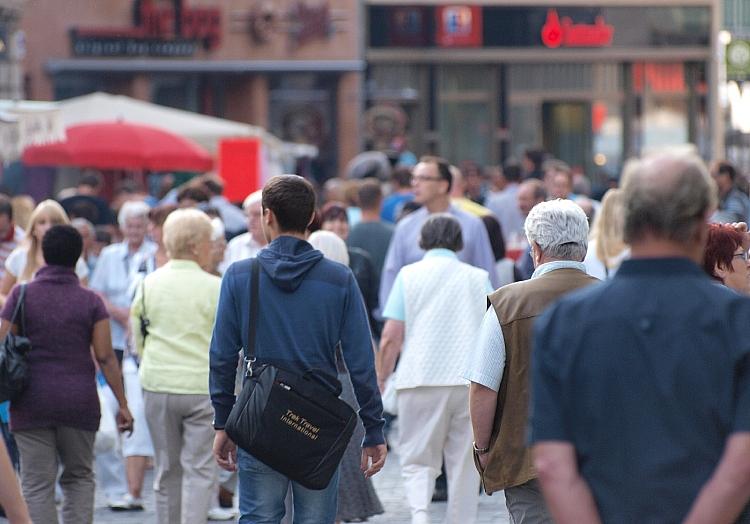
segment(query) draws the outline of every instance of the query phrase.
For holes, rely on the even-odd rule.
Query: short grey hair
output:
[[[463,238],[460,224],[456,218],[449,214],[445,213],[438,213],[430,216],[421,228],[419,244],[420,248],[426,251],[432,249],[442,248],[457,252],[463,250]]]
[[[587,250],[587,240],[589,231],[588,222],[586,215],[579,205],[569,200],[557,199],[540,203],[533,207],[526,218],[524,226],[526,235],[529,243],[536,243],[541,249],[543,254],[548,258],[559,260],[567,260],[582,261],[585,257]]]
[[[118,223],[121,228],[124,228],[128,219],[135,218],[144,218],[144,220],[148,220],[148,216],[150,208],[144,201],[127,201],[122,205],[118,214]]]
[[[625,212],[624,239],[627,244],[638,240],[648,233],[675,242],[687,242],[695,230],[696,225],[706,221],[707,214],[717,206],[717,191],[716,186],[702,160],[693,154],[660,153],[646,158],[634,165],[626,178],[622,189]]]

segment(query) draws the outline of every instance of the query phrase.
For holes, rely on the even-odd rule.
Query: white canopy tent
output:
[[[58,102],[61,118],[64,126],[96,121],[121,119],[125,121],[156,126],[194,141],[215,155],[221,139],[229,138],[256,137],[260,138],[264,146],[267,176],[283,173],[292,167],[295,159],[299,157],[317,157],[317,147],[307,145],[284,142],[262,128],[247,124],[167,107],[124,96],[98,92],[91,94],[72,98]]]
[[[65,136],[64,129],[69,126],[88,122],[119,119],[130,122],[156,126],[194,141],[216,155],[221,139],[232,138],[255,137],[262,139],[264,153],[264,178],[290,171],[296,158],[317,156],[317,148],[309,145],[284,142],[262,128],[247,124],[158,105],[124,96],[98,92],[57,102],[45,102],[0,100],[0,156],[5,162],[16,160],[26,146],[63,140]]]

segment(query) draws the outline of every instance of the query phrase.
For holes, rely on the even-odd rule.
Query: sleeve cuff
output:
[[[220,405],[214,404],[214,409],[215,415],[213,425],[214,429],[224,429],[224,427],[231,411],[231,407],[222,406]]]

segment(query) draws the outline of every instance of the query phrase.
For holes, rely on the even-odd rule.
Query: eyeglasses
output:
[[[415,175],[413,176],[412,177],[412,182],[433,181],[438,181],[445,180],[441,177],[430,176],[424,175]]]
[[[733,258],[741,258],[743,261],[747,262],[748,260],[748,252],[744,251],[740,253],[735,253],[733,256]]]

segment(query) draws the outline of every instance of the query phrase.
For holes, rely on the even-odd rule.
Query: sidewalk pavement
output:
[[[410,513],[404,492],[397,455],[391,452],[383,470],[372,479],[385,510],[384,514],[371,518],[368,522],[374,524],[410,524]],[[152,488],[153,474],[149,471],[145,480],[143,497],[146,509],[138,512],[114,512],[106,507],[103,493],[97,490],[96,497],[94,519],[95,524],[150,524],[156,522],[154,507],[154,497]],[[492,496],[482,495],[480,501],[478,524],[505,524],[510,522],[502,493],[497,493]],[[431,523],[443,523],[447,503],[432,503],[430,510]],[[0,523],[7,524],[6,519],[0,519]]]

